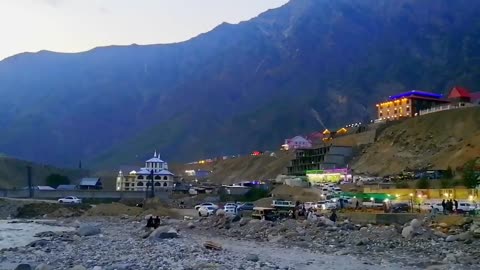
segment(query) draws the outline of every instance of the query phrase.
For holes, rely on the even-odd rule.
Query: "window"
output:
[[[381,118],[383,115],[383,113],[381,111],[379,115]]]
[[[394,114],[397,114],[397,109],[395,109],[394,112]]]
[[[125,187],[129,187],[131,185],[129,183],[125,183]]]
[[[406,101],[406,104],[409,104],[410,102],[410,100],[408,98]]]
[[[406,109],[407,112],[411,110],[410,109],[408,106]]]
[[[155,175],[155,180],[161,180],[161,177],[157,175],[156,177]]]
[[[142,180],[145,178],[141,175],[140,176],[139,175],[137,179]]]
[[[138,181],[137,186],[144,186],[143,182],[139,182]]]
[[[160,182],[156,182],[155,185],[156,186],[161,186]]]
[[[167,185],[166,181],[165,183],[164,181],[163,186],[166,187]]]

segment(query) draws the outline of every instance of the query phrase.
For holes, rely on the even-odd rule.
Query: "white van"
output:
[[[433,201],[425,201],[420,205],[420,209],[426,211],[428,211],[432,209],[432,206],[439,211],[443,211],[443,207],[441,203],[442,202]]]

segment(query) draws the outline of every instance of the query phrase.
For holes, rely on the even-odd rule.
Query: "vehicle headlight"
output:
[[[322,205],[322,209],[325,210],[326,209],[326,205]]]

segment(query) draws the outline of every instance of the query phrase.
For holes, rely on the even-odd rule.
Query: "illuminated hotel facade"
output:
[[[392,96],[389,97],[389,100],[378,104],[376,104],[377,110],[377,120],[397,120],[402,118],[411,117],[418,115],[419,111],[431,108],[436,106],[446,104],[450,101],[443,99],[443,95],[421,91],[413,90],[411,91]]]

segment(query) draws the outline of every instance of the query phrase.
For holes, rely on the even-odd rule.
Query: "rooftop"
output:
[[[394,100],[409,97],[420,97],[424,98],[441,99],[443,96],[444,95],[427,92],[415,90],[411,90],[411,91],[395,95],[389,97],[390,100]]]

